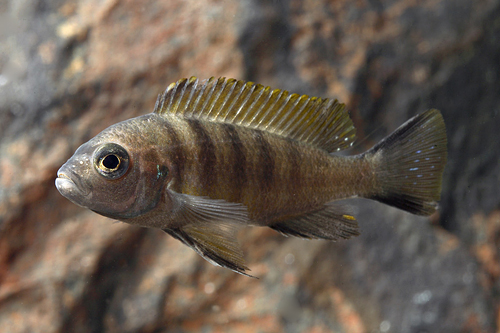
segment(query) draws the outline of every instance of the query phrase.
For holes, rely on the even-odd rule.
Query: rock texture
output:
[[[2,332],[476,332],[494,332],[499,329],[500,281],[500,154],[500,61],[500,0],[442,0],[338,1],[320,0],[144,1],[126,0],[6,0],[0,3],[0,326]],[[193,75],[236,77],[312,95],[336,97],[348,104],[358,128],[361,152],[415,114],[431,107],[442,110],[449,134],[449,160],[444,181],[442,210],[430,219],[420,218],[369,201],[355,201],[363,234],[356,239],[335,243],[287,238],[265,228],[246,229],[239,235],[252,273],[261,279],[251,279],[210,265],[185,246],[160,231],[142,229],[118,223],[75,206],[58,194],[53,184],[56,171],[80,144],[115,122],[150,112],[157,96],[170,82]]]

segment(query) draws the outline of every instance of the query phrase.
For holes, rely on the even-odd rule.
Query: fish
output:
[[[447,141],[445,123],[439,110],[431,109],[413,117],[367,151],[356,155],[335,154],[351,147],[356,139],[356,131],[345,105],[336,99],[311,97],[240,80],[214,77],[202,80],[192,76],[173,83],[158,97],[153,112],[112,125],[79,147],[71,158],[58,170],[55,185],[61,194],[74,203],[107,217],[134,225],[160,229],[191,248],[209,262],[251,277],[236,237],[239,230],[247,226],[269,227],[286,236],[336,241],[359,235],[359,224],[350,207],[338,201],[356,197],[372,199],[417,215],[429,216],[437,210],[441,192],[442,177],[447,159]]]

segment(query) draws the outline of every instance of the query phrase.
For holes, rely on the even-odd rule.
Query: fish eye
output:
[[[108,169],[113,170],[118,168],[120,164],[120,160],[118,156],[116,155],[110,155],[112,154],[105,156],[101,161],[101,163],[103,167]]]
[[[101,146],[94,152],[94,166],[97,172],[102,176],[108,179],[112,180],[117,179],[123,176],[127,172],[129,165],[129,156],[126,150],[121,146],[117,144],[113,143],[109,143]]]

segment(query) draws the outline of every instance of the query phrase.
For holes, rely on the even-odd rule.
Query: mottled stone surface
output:
[[[155,1],[117,0],[5,0],[0,3],[0,332],[486,332],[498,331],[500,295],[500,139],[500,0],[402,0],[398,1],[260,0]],[[248,228],[239,235],[250,269],[260,279],[251,279],[213,266],[161,231],[138,228],[118,223],[85,210],[64,199],[54,187],[55,172],[80,144],[115,122],[152,111],[156,97],[170,82],[193,75],[200,77],[225,76],[249,80],[302,93],[339,98],[347,103],[358,128],[359,144],[356,149],[361,152],[415,114],[431,107],[442,110],[449,136],[449,161],[444,180],[442,210],[428,220],[364,200],[355,201],[362,232],[360,238],[334,243],[286,238],[268,229]]]

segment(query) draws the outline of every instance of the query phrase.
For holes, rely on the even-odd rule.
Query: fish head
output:
[[[168,170],[153,147],[143,142],[144,135],[136,135],[137,124],[128,124],[124,122],[110,127],[79,147],[71,158],[58,170],[55,185],[61,194],[74,203],[105,216],[121,220],[139,216],[153,209],[159,202],[162,192],[162,188],[168,176]]]

